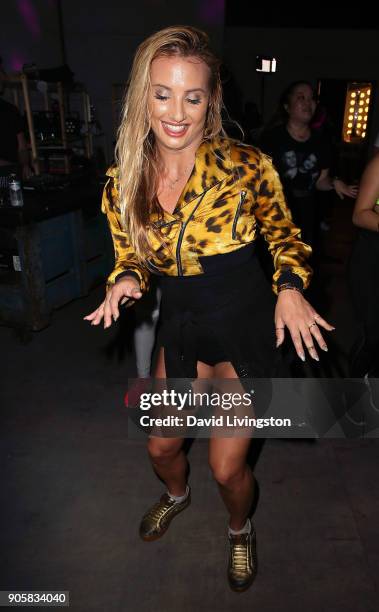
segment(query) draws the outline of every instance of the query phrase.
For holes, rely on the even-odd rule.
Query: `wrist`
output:
[[[278,293],[281,287],[281,291],[282,290],[293,287],[297,289],[302,293],[304,289],[304,285],[303,281],[299,275],[290,270],[283,270],[279,276],[276,282],[277,291]]]
[[[115,286],[119,286],[124,283],[128,283],[127,287],[132,287],[132,291],[136,291],[141,292],[140,283],[136,280],[134,276],[130,275],[126,275],[121,278],[115,281]]]
[[[281,293],[289,291],[300,293],[302,295],[303,292],[302,291],[300,288],[293,285],[289,283],[284,283],[278,286],[278,295]]]
[[[140,279],[137,273],[132,270],[125,270],[117,275],[114,280],[115,284],[116,283],[122,280],[135,280],[139,287],[140,285]]]
[[[337,176],[335,176],[331,178],[331,181],[332,189],[336,190],[336,183],[341,181],[341,179]]]

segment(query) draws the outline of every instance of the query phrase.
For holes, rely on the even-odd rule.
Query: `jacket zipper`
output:
[[[234,219],[232,229],[232,239],[235,240],[236,238],[236,229],[238,220],[241,210],[243,204],[245,200],[247,193],[246,191],[241,191],[240,194],[240,199]]]
[[[147,266],[154,274],[159,275],[163,275],[163,274],[155,264],[150,261],[152,260],[146,260],[146,264]]]
[[[183,276],[183,270],[181,258],[180,254],[181,246],[185,230],[189,222],[192,218],[197,209],[201,203],[204,197],[206,192],[204,192],[201,197],[199,201],[189,216],[185,223],[183,223],[179,234],[176,252],[176,258],[177,264],[178,276]]]
[[[167,227],[176,223],[178,223],[178,221],[176,218],[175,220],[164,223],[165,222],[156,222],[152,225],[155,225],[157,229],[161,229],[163,227]]]

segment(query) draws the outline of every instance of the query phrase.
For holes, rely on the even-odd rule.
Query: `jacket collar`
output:
[[[181,208],[210,189],[233,173],[233,166],[230,153],[230,145],[228,139],[217,138],[210,141],[204,141],[199,147],[196,153],[194,168],[184,189],[178,200],[177,209]]]
[[[118,166],[114,165],[109,168],[108,169],[105,174],[108,177],[117,178],[118,180],[119,176],[119,171]]]
[[[230,140],[219,137],[212,140],[205,140],[199,147],[196,153],[194,167],[188,181],[179,197],[178,202],[173,215],[185,206],[222,181],[233,173],[233,163],[231,158],[230,145]],[[117,181],[119,177],[119,170],[117,166],[113,166],[107,170],[106,176],[115,178]],[[168,213],[164,212],[165,216],[171,216]]]

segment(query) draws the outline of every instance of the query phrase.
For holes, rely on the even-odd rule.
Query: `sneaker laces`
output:
[[[248,533],[246,536],[231,536],[232,542],[232,565],[234,570],[239,571],[243,571],[248,569]],[[243,537],[244,539],[243,543],[241,540],[237,543],[233,540],[237,537],[240,539]]]
[[[145,517],[147,519],[152,520],[157,523],[159,523],[167,512],[176,502],[166,495],[166,498],[159,501],[149,510]]]

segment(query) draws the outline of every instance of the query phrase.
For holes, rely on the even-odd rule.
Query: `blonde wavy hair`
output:
[[[148,38],[139,46],[135,55],[124,100],[121,123],[118,132],[116,148],[116,161],[119,171],[119,194],[122,224],[129,236],[130,241],[139,260],[143,262],[153,254],[148,238],[148,227],[151,213],[156,212],[161,215],[162,211],[157,199],[157,192],[159,167],[148,110],[148,98],[150,90],[150,69],[152,61],[158,57],[165,56],[196,57],[202,60],[210,69],[210,94],[204,133],[204,140],[210,140],[223,132],[221,116],[222,102],[222,89],[220,77],[220,63],[210,49],[207,34],[193,27],[182,26],[174,26],[159,31]]]

